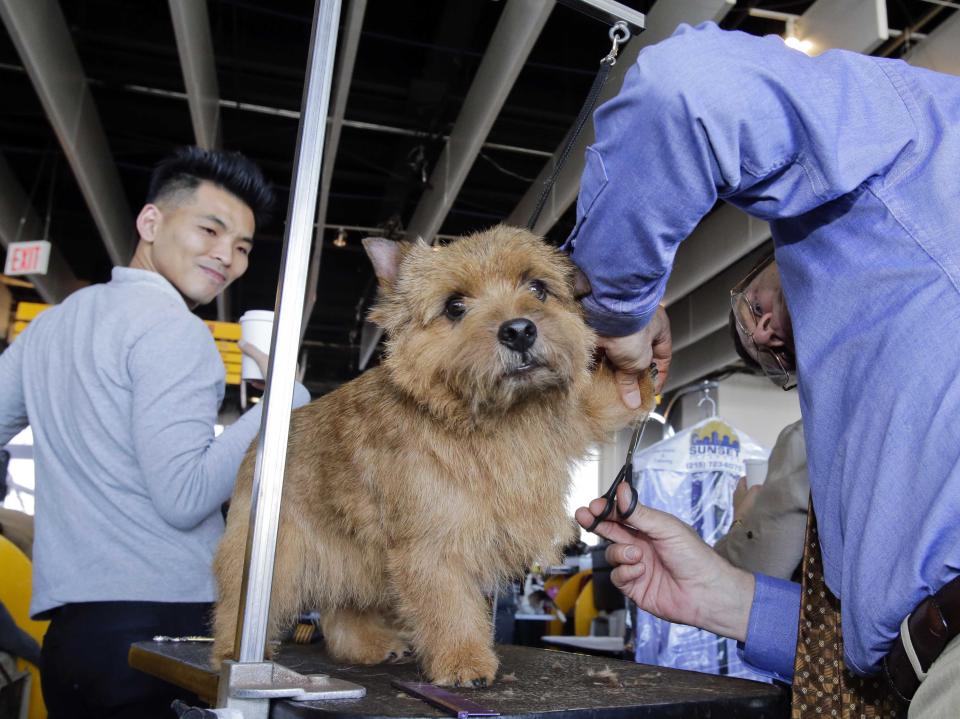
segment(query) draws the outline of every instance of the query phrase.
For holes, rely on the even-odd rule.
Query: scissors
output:
[[[632,485],[633,471],[633,455],[642,438],[647,422],[645,418],[634,430],[624,463],[610,487],[602,496],[606,503],[604,508],[587,529],[590,532],[594,532],[601,522],[605,521],[617,506],[616,494],[619,486],[625,479],[630,490],[630,502],[626,512],[620,513],[620,517],[629,517],[634,511],[638,503],[638,494],[636,488]],[[651,365],[650,370],[653,379],[656,380],[657,370],[656,365]]]

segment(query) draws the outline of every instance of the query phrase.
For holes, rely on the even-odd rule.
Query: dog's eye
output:
[[[538,300],[545,301],[547,296],[547,292],[545,284],[539,280],[534,280],[529,283],[528,288]]]
[[[452,320],[458,320],[466,313],[466,305],[462,296],[454,295],[447,299],[444,311],[445,315]]]

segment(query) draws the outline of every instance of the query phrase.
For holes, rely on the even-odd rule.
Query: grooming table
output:
[[[532,719],[631,719],[640,717],[781,719],[789,716],[789,692],[781,687],[757,682],[639,664],[580,654],[509,645],[496,645],[501,664],[495,685],[486,689],[456,688],[455,692],[507,717],[524,717]],[[365,686],[367,693],[363,699],[319,702],[274,701],[270,716],[275,719],[314,717],[325,719],[428,718],[449,716],[418,699],[408,696],[390,685],[391,680],[424,681],[415,663],[377,665],[373,667],[337,664],[326,656],[322,643],[310,645],[284,645],[274,661],[302,674],[327,674]],[[218,677],[207,664],[209,644],[139,642],[131,647],[129,661],[133,667],[190,690],[209,702],[215,697]],[[515,681],[504,681],[503,675],[515,675]],[[615,676],[600,674],[611,669]]]

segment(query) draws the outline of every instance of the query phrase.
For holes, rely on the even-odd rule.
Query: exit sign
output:
[[[40,240],[34,241],[12,243],[8,245],[4,273],[9,276],[31,274],[45,274],[48,267],[51,245],[49,241]]]

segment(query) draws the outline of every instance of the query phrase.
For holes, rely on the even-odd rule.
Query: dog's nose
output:
[[[528,350],[535,342],[537,335],[536,325],[530,320],[525,318],[515,318],[505,322],[499,327],[498,336],[499,342],[510,349],[520,352]]]

